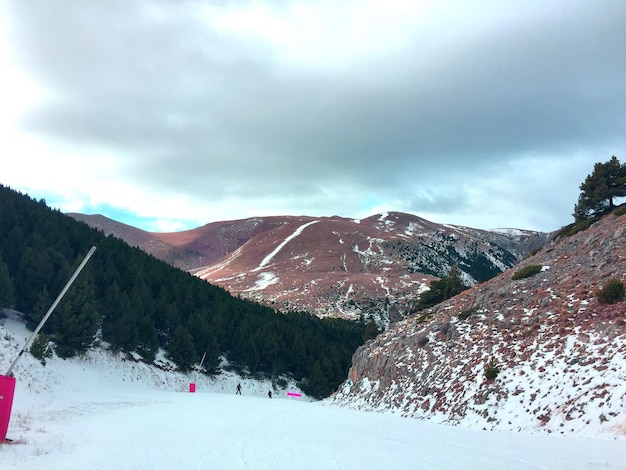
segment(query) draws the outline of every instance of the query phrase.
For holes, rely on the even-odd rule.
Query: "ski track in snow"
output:
[[[44,367],[28,353],[15,368],[16,389],[8,435],[15,443],[11,445],[0,445],[0,470],[41,470],[196,469],[315,470],[319,469],[366,470],[441,469],[446,470],[499,469],[626,469],[626,447],[623,440],[592,439],[507,432],[490,432],[430,423],[383,413],[370,413],[333,406],[329,400],[314,402],[304,396],[300,399],[288,399],[286,391],[295,389],[274,390],[273,400],[266,398],[271,382],[240,378],[229,372],[213,378],[194,372],[183,374],[170,372],[126,359],[121,355],[95,349],[82,357],[63,360],[53,356]],[[5,370],[17,353],[28,333],[23,325],[11,319],[0,319],[0,370]],[[242,382],[243,396],[234,395],[237,382]],[[197,393],[187,392],[190,381],[197,384]]]
[[[289,236],[282,242],[269,254],[263,259],[258,267],[253,270],[254,271],[261,269],[267,265],[277,253],[293,239],[301,234],[305,228],[309,226],[318,222],[320,222],[316,220],[307,223],[299,227]]]

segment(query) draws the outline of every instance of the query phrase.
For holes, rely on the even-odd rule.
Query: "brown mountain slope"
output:
[[[386,314],[385,305],[377,305],[382,301],[400,298],[405,301],[404,308],[429,283],[433,276],[408,272],[401,258],[388,258],[379,244],[394,237],[373,229],[370,224],[337,217],[326,218],[292,217],[284,220],[284,224],[253,238],[237,250],[215,264],[193,271],[198,276],[238,294],[271,304],[280,309],[308,310],[320,316],[329,315],[355,319],[365,312],[369,315]]]
[[[469,283],[489,278],[516,263],[531,250],[546,243],[549,234],[519,231],[492,232],[457,226],[436,224],[412,215],[399,213],[386,213],[359,220],[336,217],[266,217],[214,223],[180,233],[154,233],[131,231],[122,224],[116,229],[115,222],[106,219],[72,215],[137,246],[171,264],[188,270],[207,281],[220,285],[234,294],[260,301],[282,310],[305,310],[321,316],[337,316],[347,318],[371,317],[383,326],[406,315],[411,309],[420,292],[426,289],[432,279],[447,275],[452,265],[459,265]]]
[[[123,240],[132,246],[138,247],[158,258],[168,263],[185,270],[190,270],[216,261],[239,247],[256,235],[283,223],[282,218],[278,217],[255,218],[233,221],[224,221],[212,223],[193,229],[184,231],[167,233],[149,232],[135,228],[100,215],[89,215],[73,213],[68,213],[74,219],[84,222],[91,227],[102,231],[107,235],[111,235]]]
[[[386,213],[359,220],[336,217],[285,217],[283,225],[258,235],[216,263],[191,271],[196,275],[240,295],[269,304],[281,310],[307,310],[317,315],[356,319],[360,317],[374,318],[380,326],[399,319],[410,312],[420,293],[427,288],[433,278],[445,276],[453,265],[458,264],[465,273],[467,282],[471,283],[481,276],[492,276],[515,263],[533,247],[545,243],[548,235],[531,232],[519,232],[514,235],[433,223],[412,215],[399,213]]]
[[[556,240],[512,269],[483,284],[479,284],[428,311],[430,318],[412,317],[400,322],[356,351],[349,377],[333,399],[337,403],[354,408],[394,411],[402,415],[479,428],[536,431],[590,435],[626,436],[626,301],[602,306],[593,293],[612,277],[626,282],[626,216],[609,215],[586,230],[567,238]],[[526,279],[512,280],[513,273],[527,265],[542,265],[543,271]],[[493,358],[502,370],[494,380],[486,380],[483,367]]]

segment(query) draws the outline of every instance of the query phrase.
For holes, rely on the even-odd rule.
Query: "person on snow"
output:
[[[268,392],[268,396],[271,400],[272,397],[272,393],[271,390],[269,391]]]
[[[241,395],[241,384],[239,383],[236,388],[236,395]]]

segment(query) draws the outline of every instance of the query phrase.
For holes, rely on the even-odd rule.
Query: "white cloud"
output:
[[[596,162],[626,155],[623,109],[626,105],[626,63],[619,60],[619,44],[626,42],[625,13],[605,5],[558,1],[535,5],[512,2],[347,2],[257,1],[213,3],[151,1],[92,3],[59,2],[32,8],[16,0],[1,6],[0,69],[8,85],[1,88],[0,141],[2,183],[56,201],[59,207],[134,214],[151,228],[193,226],[212,221],[275,214],[339,215],[362,218],[379,209],[413,212],[436,221],[488,228],[502,225],[549,230],[568,223],[580,183]]]

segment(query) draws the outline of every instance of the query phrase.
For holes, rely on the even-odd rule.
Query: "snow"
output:
[[[244,291],[247,292],[263,290],[271,285],[275,284],[279,282],[279,278],[274,273],[270,272],[264,272],[260,273],[254,286]]]
[[[533,323],[536,308],[525,308],[519,317],[504,309],[491,311],[487,322],[485,311],[479,310],[472,314],[475,321],[464,321],[454,314],[448,317],[440,312],[437,320],[431,326],[409,320],[399,324],[404,329],[383,333],[357,354],[350,377],[333,397],[333,404],[366,411],[394,413],[403,417],[427,420],[433,423],[455,424],[463,427],[498,432],[518,432],[522,434],[548,434],[591,439],[622,440],[626,439],[626,423],[624,419],[626,407],[626,347],[623,336],[609,336],[603,328],[596,329],[581,325],[572,328],[566,336],[555,334],[555,319],[561,318],[560,313],[545,312],[545,322]],[[508,331],[515,332],[514,321],[528,326],[529,322],[537,325],[538,332],[525,341],[512,341],[493,325],[510,321]],[[491,357],[503,366],[496,382],[489,383],[484,377],[483,367]],[[441,340],[444,325],[455,333],[455,342]],[[443,308],[452,310],[455,304],[447,303]],[[419,338],[427,340],[428,348],[419,342]],[[544,291],[553,296],[557,294],[549,288]],[[529,295],[523,290],[516,294]],[[568,305],[573,305],[570,294]]]
[[[423,227],[422,225],[416,222],[410,222],[405,230],[404,234],[410,237],[414,236],[414,235],[420,231]]]
[[[198,277],[203,279],[207,277],[211,274],[218,271],[223,270],[231,264],[239,257],[240,257],[243,251],[243,247],[239,247],[228,255],[221,261],[217,263],[210,265],[207,267],[199,268],[191,271],[192,274]]]
[[[512,237],[516,237],[524,235],[530,232],[527,231],[514,228],[494,228],[489,230],[490,232],[499,233],[505,235],[511,236]]]
[[[306,223],[299,227],[290,235],[284,240],[269,254],[261,261],[257,270],[262,268],[267,265],[276,254],[293,239],[301,234],[305,228],[320,221],[317,220]]]
[[[193,371],[186,375],[148,366],[97,348],[80,358],[61,360],[54,356],[44,367],[29,354],[25,354],[14,370],[17,383],[8,436],[14,443],[0,445],[0,469],[170,469],[174,468],[253,469],[381,469],[527,469],[626,468],[626,448],[622,440],[594,439],[475,430],[430,423],[389,414],[371,413],[332,406],[329,401],[314,402],[305,396],[301,399],[287,398],[287,391],[295,389],[274,390],[274,399],[267,398],[270,382],[240,378],[229,372],[212,379]],[[12,317],[0,321],[0,370],[4,373],[23,344],[29,333]],[[234,395],[237,381],[243,384],[243,396]],[[190,382],[197,383],[197,393],[188,393]]]

